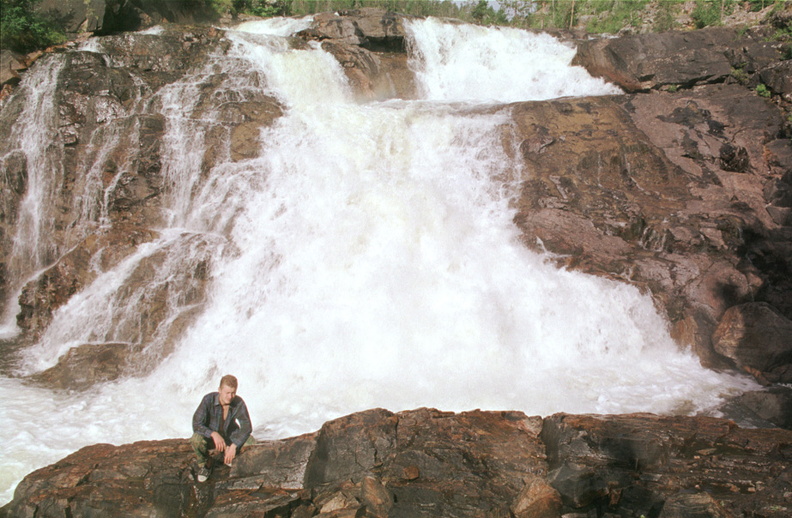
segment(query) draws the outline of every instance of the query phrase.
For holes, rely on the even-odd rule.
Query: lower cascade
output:
[[[277,20],[226,30],[227,46],[196,64],[178,81],[164,86],[149,98],[132,99],[138,113],[164,116],[161,166],[167,194],[156,235],[110,268],[94,267],[94,278],[55,312],[45,331],[0,377],[0,418],[9,434],[0,446],[0,501],[8,501],[22,476],[88,444],[190,436],[190,418],[202,394],[214,389],[221,374],[234,373],[251,414],[256,439],[280,438],[318,429],[328,419],[379,406],[394,412],[426,406],[448,411],[517,409],[527,414],[647,412],[688,415],[713,409],[726,398],[754,386],[743,378],[702,368],[698,357],[675,344],[649,296],[624,283],[557,268],[525,247],[513,222],[520,169],[510,113],[512,102],[619,93],[619,89],[570,64],[576,50],[546,35],[450,24],[431,19],[409,21],[411,61],[421,99],[359,102],[338,60],[318,44],[292,45],[288,36],[307,27],[311,20]],[[30,163],[43,164],[30,176],[15,240],[13,300],[29,277],[51,264],[59,253],[48,240],[52,194],[59,190],[56,164],[60,151],[49,146],[56,129],[50,107],[57,76],[69,52],[41,61],[20,86],[18,95],[27,96],[16,140],[3,144],[3,160],[21,151]],[[135,373],[79,391],[50,390],[24,380],[56,365],[73,347],[103,343],[133,344],[139,359]],[[227,148],[207,167],[209,123],[222,115],[223,103],[265,95],[278,100],[284,113],[255,129],[256,151],[231,161]],[[87,163],[76,228],[107,225],[105,170]],[[164,324],[148,334],[144,327],[151,293],[164,293]],[[96,165],[127,137],[122,131],[100,135],[92,145]],[[112,64],[113,56],[98,37],[78,49]],[[2,335],[13,340],[17,305],[9,302]],[[215,98],[207,99],[202,86],[216,80],[224,83]]]

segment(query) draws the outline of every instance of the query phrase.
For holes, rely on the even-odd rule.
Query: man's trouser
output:
[[[209,458],[209,451],[214,449],[214,440],[210,438],[207,438],[195,432],[189,441],[197,457],[199,465],[205,464]],[[257,443],[251,434],[244,444],[243,447],[238,449],[237,454],[238,456],[244,447]]]

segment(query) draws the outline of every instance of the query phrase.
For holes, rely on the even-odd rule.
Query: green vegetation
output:
[[[541,29],[561,29],[582,28],[591,33],[617,33],[623,30],[642,31],[665,31],[678,28],[677,20],[686,6],[686,0],[497,0],[363,0],[181,0],[197,7],[208,7],[218,15],[246,13],[263,17],[284,16],[301,16],[322,12],[371,7],[377,7],[409,15],[447,17],[484,25],[499,25]],[[62,42],[66,38],[55,22],[34,9],[41,0],[0,0],[0,43],[3,48],[26,52]],[[723,17],[731,13],[736,6],[748,5],[752,11],[772,6],[777,9],[785,0],[695,0],[695,7],[689,14],[696,28],[722,24]],[[775,39],[791,40],[790,29]]]
[[[581,14],[588,14],[592,15],[592,20],[586,25],[587,31],[595,33],[616,33],[624,27],[633,26],[641,24],[642,12],[649,0],[620,1],[614,0],[594,0],[596,1],[586,2],[581,10]]]
[[[741,84],[747,84],[749,80],[749,74],[743,69],[744,65],[740,65],[742,66],[732,68],[731,76]]]
[[[734,0],[697,0],[694,10],[692,11],[691,16],[695,24],[696,28],[703,28],[709,26],[721,25],[723,17],[731,13],[734,6]]]
[[[759,84],[756,88],[756,92],[759,96],[767,98],[771,97],[771,93],[767,86],[763,84]]]
[[[35,11],[35,5],[41,0],[0,0],[0,47],[22,53],[28,52],[64,42],[65,38],[63,31],[59,29],[55,21]]]

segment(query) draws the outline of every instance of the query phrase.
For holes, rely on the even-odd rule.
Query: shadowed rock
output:
[[[516,412],[466,412],[457,414],[424,409],[396,413],[375,409],[327,422],[318,432],[276,441],[262,441],[245,449],[230,468],[220,465],[205,484],[195,482],[191,467],[192,452],[186,440],[147,441],[120,446],[92,445],[31,474],[18,485],[14,500],[0,510],[0,516],[116,516],[355,517],[513,517],[556,518],[574,513],[586,515],[604,512],[617,516],[739,516],[760,508],[767,518],[782,518],[792,506],[791,431],[776,429],[745,430],[724,419],[656,416],[649,414],[610,416],[557,414],[543,420]]]

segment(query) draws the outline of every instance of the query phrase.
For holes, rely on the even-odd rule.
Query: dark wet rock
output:
[[[722,409],[723,414],[734,420],[734,416],[739,416],[741,420],[752,427],[776,427],[788,429],[792,429],[792,389],[787,385],[775,385],[759,391],[753,391],[747,392],[727,402]]]
[[[649,414],[614,416],[579,416],[558,414],[545,419],[541,436],[547,448],[551,484],[560,492],[566,506],[578,509],[594,508],[619,515],[638,516],[742,516],[760,508],[770,516],[784,516],[792,506],[792,471],[788,463],[790,455],[789,443],[790,431],[775,429],[741,429],[728,420],[708,418],[661,417]]]
[[[206,483],[195,482],[192,467],[192,453],[186,440],[147,441],[120,446],[92,445],[29,475],[19,484],[13,501],[0,510],[0,516],[202,516],[357,517],[484,517],[551,518],[605,514],[615,516],[742,516],[759,509],[766,518],[782,518],[792,507],[792,470],[790,466],[792,431],[776,429],[742,429],[725,419],[657,416],[649,414],[614,416],[556,414],[543,420],[516,412],[467,412],[457,414],[426,409],[396,413],[375,409],[330,421],[317,432],[278,441],[262,441],[244,449],[230,469],[220,464]]]
[[[792,383],[789,366],[792,361],[792,322],[767,303],[747,303],[729,308],[723,316],[713,336],[714,347],[717,352],[735,362],[738,367],[758,371],[769,381],[784,383]]]

